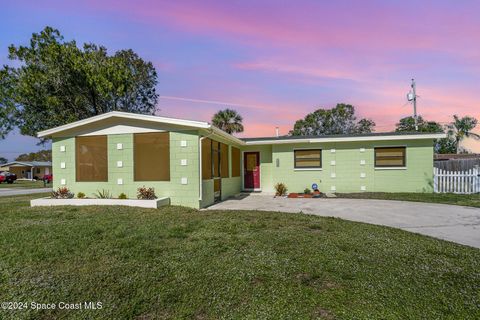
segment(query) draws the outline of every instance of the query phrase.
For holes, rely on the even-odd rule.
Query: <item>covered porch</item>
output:
[[[52,166],[51,162],[42,162],[34,161],[30,162],[20,161],[15,161],[7,163],[3,166],[9,166],[9,172],[17,175],[17,179],[32,180],[39,180],[43,179],[45,175],[48,175],[52,173]]]

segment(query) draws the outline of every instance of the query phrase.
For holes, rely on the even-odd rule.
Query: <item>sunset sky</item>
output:
[[[369,117],[377,123],[376,131],[390,131],[400,118],[412,114],[412,109],[406,98],[412,76],[417,82],[419,99],[418,110],[424,118],[444,123],[450,121],[453,114],[470,115],[480,119],[480,1],[318,1],[141,1],[104,0],[100,1],[17,1],[2,2],[0,25],[0,62],[7,65],[7,47],[11,44],[27,44],[32,33],[41,31],[46,25],[58,28],[67,40],[75,39],[77,43],[92,42],[106,46],[112,52],[130,47],[146,60],[152,61],[158,71],[159,115],[209,121],[214,112],[227,106],[232,107],[244,116],[245,136],[272,136],[276,125],[284,135],[290,130],[296,120],[320,107],[330,108],[341,102],[353,104],[361,117]],[[39,149],[34,138],[11,134],[0,145],[0,155],[12,159],[18,154]]]

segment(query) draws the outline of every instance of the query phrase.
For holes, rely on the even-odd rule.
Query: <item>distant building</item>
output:
[[[42,179],[44,176],[52,173],[52,162],[34,161],[13,161],[7,163],[3,165],[1,170],[8,171],[17,175],[17,179],[27,179],[31,180],[36,179]]]

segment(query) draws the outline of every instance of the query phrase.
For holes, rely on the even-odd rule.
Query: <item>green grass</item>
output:
[[[166,207],[160,210],[119,207],[72,207],[30,208],[27,200],[38,196],[0,197],[0,301],[32,301],[45,303],[99,301],[104,304],[101,310],[62,311],[58,310],[0,312],[0,318],[39,319],[67,318],[72,319],[146,319],[169,318],[305,319],[322,317],[328,319],[480,319],[480,250],[395,229],[329,218],[296,214],[248,211],[200,211],[179,207]]]
[[[42,181],[34,181],[20,180],[16,180],[13,184],[9,184],[4,182],[0,184],[0,189],[3,188],[43,188],[44,186],[44,182]],[[46,187],[51,187],[51,183],[46,185],[48,186]]]
[[[393,193],[371,192],[366,192],[364,193],[341,193],[336,195],[341,198],[368,199],[398,200],[405,201],[425,202],[432,203],[438,203],[456,205],[476,207],[480,207],[480,194],[473,194],[467,195],[447,193],[449,194],[431,193]]]

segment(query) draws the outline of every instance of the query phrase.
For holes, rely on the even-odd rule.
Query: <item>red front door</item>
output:
[[[260,162],[259,152],[244,152],[244,189],[260,189],[260,169],[259,160]]]

